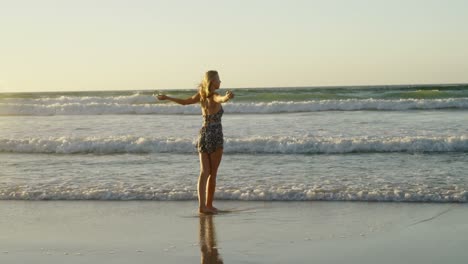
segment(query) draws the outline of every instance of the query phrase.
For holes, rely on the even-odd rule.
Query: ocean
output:
[[[224,156],[219,170],[215,200],[273,201],[358,201],[467,203],[468,196],[468,85],[401,85],[389,86],[259,88],[232,89],[236,97],[224,106],[223,127],[225,139]],[[199,173],[199,162],[195,144],[202,122],[200,105],[183,106],[156,100],[152,95],[154,91],[134,91],[58,92],[28,93],[0,93],[0,200],[197,200],[196,185]],[[169,95],[182,98],[195,94],[196,89],[161,91]]]

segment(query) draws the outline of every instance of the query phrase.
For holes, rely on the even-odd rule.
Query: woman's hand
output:
[[[232,91],[227,91],[225,96],[229,99],[235,98],[234,97],[234,93],[233,95]]]
[[[157,96],[158,100],[167,100],[168,97],[166,95],[162,94],[158,94]]]

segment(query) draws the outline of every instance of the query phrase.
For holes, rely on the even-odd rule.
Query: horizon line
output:
[[[420,87],[443,86],[461,86],[468,85],[468,82],[464,83],[424,83],[402,84],[365,84],[343,85],[330,85],[308,86],[307,85],[301,86],[269,86],[247,87],[224,87],[220,89],[270,89],[293,88],[356,88],[361,87],[365,88],[378,87],[402,87],[406,86],[411,87]],[[62,92],[66,93],[89,92],[114,92],[137,91],[153,91],[162,90],[166,91],[183,90],[192,90],[197,88],[195,87],[191,88],[164,88],[142,89],[136,89],[98,90],[55,90],[33,91],[22,91],[18,92],[14,91],[0,91],[0,94],[10,94],[33,93],[53,93]]]

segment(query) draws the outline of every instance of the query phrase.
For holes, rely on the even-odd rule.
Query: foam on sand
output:
[[[468,190],[457,186],[415,187],[404,184],[389,186],[372,187],[361,183],[350,186],[327,186],[302,184],[288,185],[263,185],[253,186],[240,183],[220,186],[216,192],[216,200],[249,201],[359,201],[392,202],[415,202],[438,203],[466,203],[468,199]],[[60,183],[26,184],[3,186],[0,192],[0,200],[143,200],[174,201],[197,200],[197,195],[194,186],[167,184],[163,187],[150,184],[124,184],[101,179],[91,184],[80,183],[71,185],[67,182]]]

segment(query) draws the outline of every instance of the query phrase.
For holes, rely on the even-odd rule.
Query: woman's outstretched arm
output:
[[[218,103],[224,103],[228,101],[233,98],[234,98],[234,94],[230,91],[227,91],[225,95],[226,96],[222,96],[218,94],[215,94],[213,97],[214,101]]]
[[[182,99],[170,97],[166,95],[162,94],[163,95],[157,95],[157,98],[160,100],[167,100],[172,101],[179,104],[184,105],[194,104],[200,102],[200,97],[199,92],[191,97],[186,99]]]

